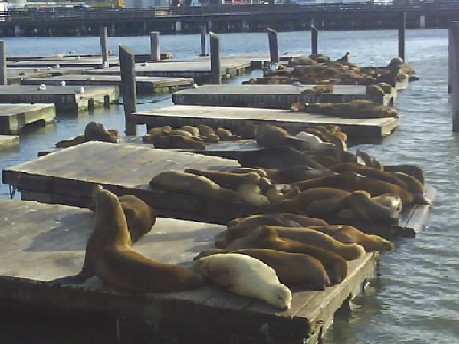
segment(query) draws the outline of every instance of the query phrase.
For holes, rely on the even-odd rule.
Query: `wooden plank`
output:
[[[19,144],[19,136],[13,135],[0,135],[0,150],[2,150],[9,149],[13,147],[17,147]]]
[[[50,123],[55,119],[56,113],[54,104],[0,104],[0,133],[8,135],[9,134],[15,134],[26,125],[34,123],[41,123],[43,124]]]
[[[252,107],[282,109],[290,109],[291,104],[295,102],[313,103],[320,102],[348,102],[355,99],[368,99],[380,104],[389,105],[393,102],[394,95],[379,96],[366,94],[366,86],[354,85],[333,85],[333,91],[330,93],[303,93],[307,90],[312,90],[315,85],[303,85],[299,86],[287,85],[229,85],[204,85],[197,88],[180,91],[173,94],[172,101],[178,105],[228,106],[237,107]]]
[[[358,139],[365,138],[372,139],[385,137],[393,132],[399,123],[399,118],[393,118],[352,119],[304,113],[295,113],[288,110],[228,107],[216,106],[182,105],[176,105],[147,111],[138,111],[132,115],[138,124],[147,124],[147,127],[170,125],[174,127],[179,127],[185,125],[194,125],[203,124],[215,127],[224,127],[233,130],[247,125],[254,124],[268,123],[275,125],[300,128],[305,126],[318,125],[339,125],[344,133],[349,135],[349,139]]]

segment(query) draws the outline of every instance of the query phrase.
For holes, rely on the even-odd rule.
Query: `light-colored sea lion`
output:
[[[319,177],[332,175],[334,174],[331,170],[324,168],[311,168],[306,165],[297,165],[295,166],[287,167],[283,168],[271,169],[265,169],[268,176],[272,183],[279,184],[288,184],[301,181]]]
[[[164,188],[168,190],[172,190],[197,194],[205,194],[209,193],[213,190],[221,188],[218,184],[203,176],[198,176],[194,174],[176,171],[164,171],[153,177],[149,183],[150,187],[160,187]]]
[[[222,187],[236,190],[241,184],[258,184],[260,177],[259,173],[255,172],[240,173],[236,173],[225,171],[199,170],[197,169],[185,169],[185,173],[191,173],[199,176],[203,176],[208,178],[216,183]]]
[[[191,269],[172,264],[158,262],[144,256],[131,248],[131,241],[123,209],[117,196],[105,189],[99,188],[94,191],[95,211],[95,224],[94,231],[88,241],[86,252],[85,263],[87,258],[97,277],[101,279],[105,285],[122,291],[135,293],[166,292],[192,289],[202,285],[202,278]]]
[[[259,206],[265,206],[270,204],[269,200],[266,196],[262,194],[259,186],[255,184],[242,184],[238,186],[236,191],[242,200],[252,205]]]
[[[267,226],[262,226],[255,229],[248,235],[242,238],[237,239],[230,243],[226,248],[228,250],[234,250],[251,248],[270,249],[294,253],[301,253],[310,255],[318,259],[323,264],[332,283],[339,283],[347,276],[347,263],[345,259],[336,253],[308,244],[284,238],[280,238],[274,228]]]
[[[330,285],[330,280],[321,262],[317,259],[309,255],[298,253],[290,253],[281,251],[266,249],[240,249],[231,253],[245,254],[258,259],[274,269],[281,283],[285,284],[289,287],[300,287],[312,290],[323,290],[326,286]],[[201,252],[194,260],[207,256],[220,253],[229,253],[225,250],[221,249],[210,249]]]
[[[326,226],[311,226],[311,228],[321,232],[325,233],[342,242],[347,243],[355,243],[363,246],[366,252],[381,251],[388,251],[393,250],[394,246],[391,242],[385,239],[380,236],[372,234],[367,234],[352,226],[346,225],[328,225]]]
[[[205,144],[199,139],[191,136],[191,134],[185,135],[168,134],[166,135],[162,135],[154,137],[151,141],[156,148],[165,149],[182,149],[201,150],[205,150]],[[182,131],[187,133],[187,131]]]
[[[142,236],[150,231],[154,225],[156,221],[156,211],[147,204],[142,200],[134,195],[123,195],[118,197],[125,215],[132,242],[138,241]]]
[[[265,177],[269,177],[268,176],[265,170],[261,168],[255,168],[241,167],[237,167],[239,168],[234,168],[229,172],[236,173],[242,173],[255,172],[259,174],[261,178]]]
[[[231,130],[219,127],[215,130],[216,135],[222,140],[230,141],[239,139],[241,138],[237,135],[234,135],[231,131]]]
[[[196,137],[200,137],[200,132],[198,127],[192,126],[183,126],[178,129],[183,130],[184,130],[189,132],[192,136]]]
[[[305,227],[294,227],[272,226],[268,226],[275,230],[280,238],[288,239],[312,245],[334,252],[338,254],[347,260],[352,260],[360,258],[366,253],[362,246],[355,244],[346,244],[339,241],[327,234]]]
[[[237,294],[262,300],[276,307],[283,309],[289,309],[291,306],[292,295],[290,289],[280,283],[275,271],[266,264],[257,259],[247,255],[232,253],[217,254],[201,258],[195,261],[195,269],[216,284],[226,288],[230,291]]]

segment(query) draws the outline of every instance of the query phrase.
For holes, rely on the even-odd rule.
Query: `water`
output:
[[[459,195],[458,163],[459,137],[452,133],[451,115],[447,90],[447,30],[408,30],[406,37],[407,60],[415,69],[420,79],[399,94],[396,104],[401,118],[398,130],[380,145],[361,145],[356,148],[361,148],[380,159],[384,164],[413,163],[421,166],[425,169],[427,183],[438,191],[425,229],[414,239],[404,239],[397,242],[395,251],[382,254],[380,262],[381,278],[373,283],[365,294],[355,300],[350,318],[337,319],[325,339],[326,344],[385,343],[459,343],[459,300],[457,296],[459,286],[458,253],[459,235],[457,231]],[[25,131],[22,135],[19,149],[0,153],[0,169],[35,158],[38,151],[52,147],[55,142],[81,134],[88,121],[102,122],[107,128],[124,129],[124,115],[121,107],[112,107],[110,111],[100,110],[74,118],[58,118],[57,124]],[[320,32],[319,51],[336,59],[350,50],[351,61],[361,65],[385,65],[398,53],[397,32],[393,30],[376,31]],[[99,39],[95,37],[73,38],[5,38],[8,54],[49,54],[73,51],[80,54],[98,52]],[[220,34],[222,55],[268,54],[267,35],[262,33]],[[197,56],[200,52],[200,35],[166,35],[161,37],[161,50],[173,52],[175,58]],[[279,53],[309,53],[309,32],[279,32]],[[139,53],[149,51],[149,37],[109,37],[110,50],[116,52],[120,43]],[[139,99],[139,110],[171,105],[170,96],[162,96]],[[0,185],[0,197],[8,197],[8,186]],[[27,341],[36,343],[37,331]],[[4,323],[0,323],[0,334],[6,329]]]

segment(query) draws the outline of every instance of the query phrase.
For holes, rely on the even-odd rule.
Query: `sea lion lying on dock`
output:
[[[309,150],[310,146],[306,141],[291,135],[283,128],[269,125],[262,125],[258,128],[256,136],[256,140],[259,146],[264,147],[271,147],[288,146],[298,150]]]
[[[274,269],[281,283],[285,284],[289,287],[300,287],[312,290],[324,290],[326,286],[330,285],[330,280],[323,266],[319,260],[309,255],[298,253],[290,253],[281,251],[266,249],[239,249],[230,253],[244,254],[252,257],[258,259]],[[228,251],[221,249],[209,249],[202,252],[192,260],[196,260],[210,255],[222,253],[228,253]]]
[[[397,194],[384,194],[373,197],[367,192],[362,190],[358,190],[351,193],[347,200],[349,204],[349,208],[352,213],[351,218],[362,220],[369,222],[374,222],[381,223],[379,222],[390,223],[397,222],[400,217],[402,209],[402,200]]]
[[[89,267],[94,269],[94,275],[101,279],[105,285],[123,291],[137,293],[164,292],[194,289],[203,284],[201,276],[197,274],[191,269],[172,264],[157,262],[133,250],[125,216],[120,202],[117,196],[105,189],[99,187],[94,190],[95,212],[95,225],[94,230],[87,243],[84,269],[87,263]]]
[[[194,174],[190,173],[175,171],[164,171],[153,177],[149,183],[150,187],[161,187],[170,190],[192,193],[197,194],[205,194],[209,193],[213,190],[221,188],[218,184],[212,181],[208,178],[203,176],[198,176]]]
[[[386,251],[393,250],[394,246],[391,242],[377,235],[371,234],[367,234],[352,226],[346,225],[328,225],[326,226],[311,226],[310,228],[327,234],[331,236],[335,239],[344,243],[355,243],[360,245],[364,248],[366,252],[381,251]]]
[[[185,169],[185,173],[191,173],[199,176],[203,176],[213,181],[222,187],[236,190],[242,184],[253,184],[257,185],[260,180],[260,174],[256,172],[238,173],[223,171],[200,170],[196,169]]]
[[[266,264],[257,259],[247,255],[232,253],[212,255],[198,259],[195,263],[195,270],[216,284],[226,288],[230,291],[237,294],[262,300],[276,307],[283,309],[289,309],[291,306],[292,295],[290,289],[280,283],[275,271]]]
[[[318,259],[323,264],[332,283],[339,283],[347,276],[347,264],[345,259],[338,254],[312,245],[288,239],[280,238],[274,228],[267,226],[262,226],[255,229],[247,236],[233,241],[233,242],[225,248],[228,250],[234,250],[251,248],[270,249],[294,253],[301,253],[310,255]]]
[[[104,128],[103,124],[95,122],[89,122],[86,126],[84,130],[84,134],[77,136],[72,139],[58,141],[55,145],[58,148],[65,148],[77,145],[83,143],[91,141],[99,141],[113,143],[117,143],[118,141],[119,134],[117,130],[110,129],[108,130]]]
[[[142,200],[134,195],[123,195],[118,197],[126,218],[127,223],[132,242],[137,242],[142,236],[150,231],[154,225],[156,221],[156,211],[147,204]]]

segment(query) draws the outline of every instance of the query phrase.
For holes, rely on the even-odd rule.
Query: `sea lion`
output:
[[[201,276],[191,269],[173,264],[161,263],[144,256],[131,248],[131,240],[126,221],[121,204],[117,196],[99,186],[94,192],[95,210],[95,224],[94,231],[88,241],[86,252],[85,263],[87,258],[94,270],[96,276],[102,280],[105,285],[122,291],[136,293],[166,292],[193,289],[203,284]]]
[[[419,180],[414,177],[403,172],[387,172],[394,175],[405,183],[406,187],[407,190],[414,194],[424,194],[424,186]]]
[[[424,185],[425,183],[424,171],[419,167],[415,165],[406,164],[402,164],[400,165],[385,165],[383,166],[383,170],[389,172],[403,172],[407,174],[412,176],[418,180]]]
[[[236,173],[225,171],[221,171],[201,170],[195,169],[189,168],[191,169],[185,169],[185,173],[191,173],[199,176],[203,176],[208,178],[216,183],[222,187],[236,190],[242,184],[258,184],[260,177],[259,173],[255,172],[240,173]]]
[[[190,173],[175,171],[164,171],[153,177],[149,183],[150,187],[161,187],[169,190],[192,193],[197,194],[205,194],[209,193],[213,190],[221,188],[218,184],[203,176],[198,176],[194,174]]]
[[[318,259],[323,264],[332,283],[339,283],[347,276],[347,264],[345,259],[336,253],[304,243],[279,237],[275,229],[269,226],[260,226],[244,237],[235,240],[226,247],[227,250],[234,250],[251,248],[270,249],[294,253],[299,253],[308,254]]]
[[[195,269],[216,284],[226,288],[230,291],[237,294],[262,300],[276,307],[283,309],[289,309],[291,306],[292,295],[290,289],[280,283],[275,271],[266,264],[257,259],[247,255],[232,253],[216,254],[201,258],[195,261]]]
[[[387,193],[397,194],[402,200],[404,208],[414,204],[427,205],[431,202],[422,194],[414,194],[403,188],[398,185],[379,180],[374,178],[361,176],[353,171],[346,171],[337,175],[312,179],[292,184],[294,186],[298,186],[302,190],[315,187],[327,187],[344,189],[350,192],[358,190],[363,190],[368,192],[373,196],[378,196]]]
[[[297,165],[295,166],[290,166],[282,168],[272,169],[265,169],[267,175],[271,182],[277,184],[288,184],[301,181],[319,177],[332,175],[334,174],[331,170],[324,168],[311,168],[306,165]]]
[[[263,225],[294,227],[299,227],[312,225],[319,226],[328,224],[324,220],[316,218],[310,218],[305,216],[300,219],[293,214],[273,213],[269,214],[259,214],[253,215],[243,218],[231,220],[228,224],[228,228],[224,231],[216,235],[215,242],[216,247],[224,248],[228,244],[234,240],[248,235],[256,228]]]
[[[315,163],[302,152],[287,146],[264,148],[254,151],[242,151],[239,155],[238,160],[242,167],[254,167],[268,169],[276,169],[283,168],[286,166],[294,166],[296,165],[311,166]]]
[[[150,231],[154,225],[156,221],[156,211],[147,204],[142,200],[134,195],[123,195],[118,197],[126,218],[131,239],[132,242],[137,242],[142,236]]]
[[[259,186],[255,184],[240,184],[237,189],[237,193],[242,200],[252,205],[259,206],[265,206],[270,204],[269,200],[266,196],[262,194]]]
[[[362,246],[355,244],[348,244],[340,242],[329,235],[306,227],[294,227],[268,226],[275,230],[280,238],[288,239],[308,244],[334,252],[338,254],[347,260],[352,260],[360,258],[366,253]]]
[[[100,141],[114,143],[118,142],[118,136],[115,131],[109,131],[104,128],[103,124],[94,122],[89,122],[86,126],[84,132],[84,137],[85,137],[87,141]]]
[[[71,139],[63,140],[60,141],[55,144],[56,148],[66,148],[77,145],[83,143],[87,142],[86,137],[85,139],[84,135],[80,135]]]
[[[309,150],[309,144],[305,141],[297,138],[291,135],[283,128],[269,125],[263,125],[258,128],[256,140],[259,146],[264,147],[271,147],[288,146],[298,150]]]
[[[330,280],[321,262],[317,259],[309,255],[298,253],[290,253],[281,251],[266,249],[243,249],[232,251],[232,253],[243,254],[248,255],[254,258],[258,259],[274,269],[281,283],[285,284],[289,287],[300,287],[312,290],[324,290],[326,286],[330,285]],[[210,249],[201,252],[194,260],[207,256],[220,253],[229,253],[225,250],[221,249]]]
[[[391,242],[385,239],[380,236],[372,234],[367,234],[352,226],[346,225],[330,225],[326,226],[312,226],[309,228],[325,233],[342,242],[347,243],[355,243],[363,246],[366,252],[381,251],[388,251],[393,250],[394,246]]]
[[[181,149],[200,150],[204,150],[205,146],[204,142],[200,139],[194,137],[187,131],[182,131],[190,135],[179,135],[173,134],[161,135],[154,137],[151,141],[155,148],[166,149]]]
[[[361,190],[354,191],[348,198],[349,207],[352,211],[354,218],[371,222],[388,222],[390,223],[398,221],[402,207],[401,204],[402,202],[399,196],[395,194],[385,194],[372,198],[368,192]]]

